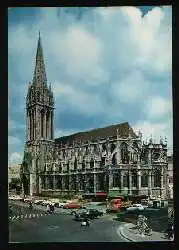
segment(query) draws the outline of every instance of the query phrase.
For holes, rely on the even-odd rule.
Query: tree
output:
[[[21,182],[20,178],[12,178],[10,183],[9,184],[9,189],[12,190],[14,189],[15,190],[18,192],[20,192],[21,188]]]

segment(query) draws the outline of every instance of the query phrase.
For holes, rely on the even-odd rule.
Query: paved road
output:
[[[58,215],[45,216],[37,218],[31,219],[27,219],[12,221],[9,224],[9,242],[119,242],[126,241],[117,234],[117,230],[120,224],[119,222],[113,221],[106,216],[102,219],[97,219],[93,221],[90,227],[81,227],[80,223],[73,220],[71,215],[62,215],[58,214]]]

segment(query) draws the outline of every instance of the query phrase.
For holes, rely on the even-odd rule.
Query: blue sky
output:
[[[160,136],[167,136],[169,148],[172,149],[172,80],[172,8],[168,6],[160,7],[105,7],[89,8],[85,7],[63,8],[16,8],[9,8],[8,13],[8,65],[9,113],[8,117],[9,125],[9,156],[8,160],[10,164],[21,163],[25,139],[25,97],[27,92],[28,84],[32,79],[34,68],[39,29],[41,33],[48,83],[52,83],[55,99],[56,108],[55,113],[55,137],[66,135],[76,132],[128,121],[135,130],[141,129],[144,139],[149,138],[151,133],[156,143]]]

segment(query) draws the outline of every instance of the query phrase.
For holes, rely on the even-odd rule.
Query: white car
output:
[[[127,208],[127,211],[132,211],[136,210],[143,211],[144,210],[144,206],[140,204],[133,204],[131,207]]]
[[[8,198],[11,200],[20,200],[21,198],[22,197],[15,195],[13,195]]]
[[[59,202],[58,205],[59,208],[64,208],[62,207],[68,203],[69,202]]]
[[[41,203],[43,205],[41,206],[46,206],[51,202],[49,201],[45,200]]]

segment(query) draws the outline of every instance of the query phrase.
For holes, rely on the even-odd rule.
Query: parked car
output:
[[[69,204],[66,202],[57,202],[59,203],[55,203],[55,206],[59,208],[63,208],[64,205]]]
[[[128,210],[126,211],[136,210],[143,211],[144,210],[144,206],[140,204],[134,204],[126,209]]]
[[[103,212],[96,209],[90,209],[85,213],[89,219],[94,219],[98,217],[99,216],[103,216]]]
[[[86,212],[81,213],[77,213],[77,211],[74,215],[74,220],[77,221],[82,221],[86,218],[88,218],[88,214],[87,216]]]
[[[46,206],[51,202],[49,201],[45,200],[41,203],[42,206]]]
[[[64,209],[78,209],[82,208],[82,205],[77,203],[73,203],[71,202],[72,203],[68,203],[63,206]]]
[[[43,201],[44,200],[36,200],[35,199],[34,204],[38,205],[41,205]]]

